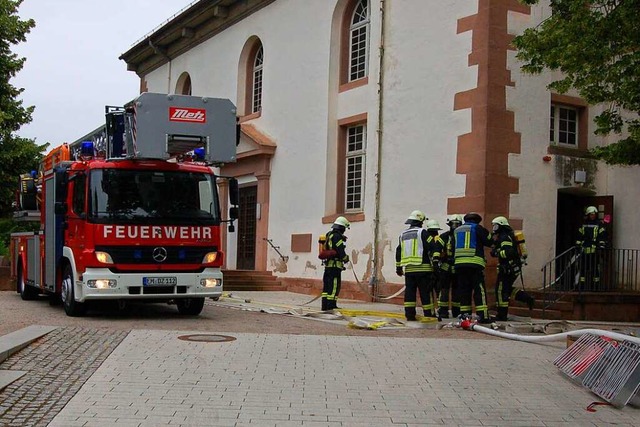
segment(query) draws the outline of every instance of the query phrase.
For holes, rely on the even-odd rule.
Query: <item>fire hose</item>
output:
[[[582,329],[555,334],[540,336],[535,336],[521,335],[497,331],[474,323],[470,323],[467,325],[460,325],[465,329],[469,329],[475,331],[502,338],[525,342],[536,343],[543,342],[560,341],[565,339],[569,336],[576,337],[586,334],[591,334],[599,336],[604,336],[618,341],[622,341],[626,340],[635,344],[640,345],[640,338],[605,330],[597,329]]]

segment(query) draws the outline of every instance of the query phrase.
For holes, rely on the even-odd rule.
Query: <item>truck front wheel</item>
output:
[[[74,317],[82,316],[86,311],[86,306],[84,303],[80,303],[75,300],[74,281],[73,272],[70,265],[66,264],[64,267],[62,275],[61,297],[64,309],[67,315]]]
[[[198,315],[202,312],[205,300],[205,298],[187,298],[185,299],[177,299],[176,303],[179,313],[183,315]]]

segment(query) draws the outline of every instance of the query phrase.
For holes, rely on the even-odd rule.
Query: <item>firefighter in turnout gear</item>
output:
[[[341,216],[334,221],[330,231],[326,234],[326,249],[330,251],[333,250],[336,254],[330,258],[323,261],[325,266],[323,278],[322,304],[321,307],[322,311],[332,310],[337,308],[337,302],[340,291],[341,283],[341,272],[345,269],[344,264],[350,261],[346,251],[346,236],[344,236],[345,230],[350,228],[350,222],[345,218]]]
[[[601,255],[598,251],[606,248],[606,229],[604,223],[598,219],[598,209],[594,206],[588,206],[585,212],[585,221],[578,231],[579,235],[576,245],[582,249],[582,253],[580,259],[580,266],[579,289],[592,291],[600,289]]]
[[[517,249],[515,235],[507,220],[504,216],[498,216],[492,220],[492,238],[494,245],[490,255],[498,258],[498,269],[497,280],[495,288],[496,295],[497,315],[496,320],[503,321],[507,321],[509,303],[511,298],[527,304],[530,310],[534,307],[534,299],[523,290],[514,288],[514,284],[517,279],[522,273],[521,269],[522,263]]]
[[[429,236],[426,230],[421,227],[426,219],[425,213],[415,209],[404,223],[410,226],[399,236],[399,243],[396,249],[396,275],[405,277],[405,288],[404,307],[406,319],[410,321],[416,321],[416,300],[418,291],[422,302],[424,316],[432,316],[432,311],[434,307],[431,293],[433,268],[429,256]]]
[[[460,294],[460,314],[472,314],[472,298],[475,303],[476,312],[481,322],[489,320],[484,279],[484,271],[486,264],[484,253],[484,248],[493,246],[489,231],[480,224],[482,217],[473,211],[464,216],[464,223],[454,231],[455,246],[454,261],[455,272]]]
[[[442,257],[445,245],[439,235],[441,228],[437,220],[427,220],[426,227],[428,235],[428,250],[433,270],[431,274],[431,283],[430,287],[432,307],[432,311],[435,316],[438,317],[438,306],[437,308],[438,295],[440,288],[439,277],[442,264]]]
[[[441,253],[441,262],[439,274],[439,290],[438,313],[440,318],[449,318],[449,306],[451,302],[451,315],[456,319],[460,313],[460,305],[458,291],[456,284],[454,266],[454,252],[455,247],[454,230],[461,225],[463,220],[461,215],[455,214],[448,219],[449,230],[441,234],[440,238],[443,243],[444,247]]]

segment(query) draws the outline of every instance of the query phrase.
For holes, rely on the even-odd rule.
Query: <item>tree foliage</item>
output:
[[[14,189],[17,189],[19,174],[24,173],[36,168],[43,151],[47,148],[48,144],[37,146],[33,140],[18,137],[14,134],[23,125],[31,121],[34,106],[26,107],[18,97],[23,90],[12,85],[11,80],[23,67],[25,60],[11,51],[12,46],[26,41],[26,36],[35,25],[33,20],[21,20],[17,13],[22,0],[0,0],[0,166],[0,216],[7,216],[12,210],[11,205],[14,199]]]
[[[612,133],[625,136],[619,142],[591,150],[596,156],[610,164],[640,165],[640,52],[640,0],[550,0],[552,15],[535,28],[528,29],[513,40],[517,50],[517,58],[524,62],[523,71],[536,74],[546,69],[562,71],[563,78],[550,84],[549,89],[563,94],[573,87],[590,104],[603,104],[606,108],[604,112],[595,118],[596,134],[604,135]],[[520,0],[529,5],[537,4],[540,0]]]

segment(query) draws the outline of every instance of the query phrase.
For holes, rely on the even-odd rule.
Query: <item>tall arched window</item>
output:
[[[251,113],[256,113],[261,111],[262,99],[263,66],[263,48],[261,44],[256,52],[255,56],[253,59],[252,78],[251,93]]]
[[[370,10],[368,0],[358,0],[353,11],[351,18],[349,30],[349,69],[348,80],[349,82],[363,78],[368,75],[368,58],[370,22]]]

